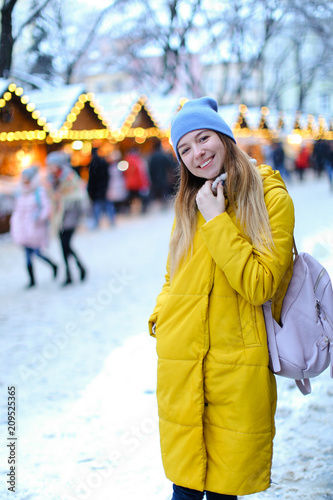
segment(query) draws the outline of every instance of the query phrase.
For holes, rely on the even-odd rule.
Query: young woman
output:
[[[232,499],[267,489],[270,485],[276,392],[275,378],[269,367],[269,359],[262,304],[271,299],[275,319],[279,320],[283,298],[292,273],[294,213],[293,204],[279,173],[266,166],[258,167],[236,144],[232,131],[219,114],[216,101],[208,96],[186,103],[173,119],[171,126],[171,138],[181,169],[179,186],[175,201],[175,221],[170,243],[166,280],[149,321],[150,333],[157,339],[158,369],[157,394],[159,412],[162,459],[166,475],[174,484],[173,500],[186,499],[202,499],[205,491],[207,499]],[[227,175],[224,186],[220,181],[214,194],[213,181],[223,173]]]
[[[57,274],[57,265],[41,252],[47,246],[49,239],[49,223],[51,212],[51,204],[45,189],[41,184],[37,166],[32,166],[22,171],[20,186],[18,190],[14,210],[10,222],[10,232],[15,243],[21,245],[25,251],[27,269],[30,280],[26,288],[31,288],[35,286],[36,282],[32,259],[34,254],[49,265],[52,269],[54,279]]]
[[[50,153],[47,157],[47,163],[48,179],[54,207],[53,213],[54,213],[53,221],[55,228],[59,235],[66,269],[66,278],[62,286],[70,285],[73,281],[68,258],[72,255],[77,265],[81,282],[86,279],[86,270],[77,254],[72,248],[71,241],[82,215],[82,205],[86,197],[86,191],[82,181],[77,173],[71,168],[68,156],[62,151]]]

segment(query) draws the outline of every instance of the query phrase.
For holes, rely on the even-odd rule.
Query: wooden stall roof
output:
[[[102,114],[99,106],[95,99],[94,93],[86,93],[84,85],[76,84],[39,91],[32,91],[30,95],[36,106],[46,118],[49,130],[49,134],[47,138],[47,143],[60,142],[64,140],[101,139],[108,137],[108,122]]]
[[[144,95],[139,95],[135,92],[130,92],[126,93],[118,93],[96,94],[96,100],[101,106],[104,114],[110,122],[110,140],[120,141],[125,138],[135,138],[138,143],[141,137],[144,140],[151,137],[155,137],[162,138],[168,136],[168,131],[161,128],[158,115],[150,105],[149,99]]]
[[[34,104],[29,101],[29,97],[25,95],[22,87],[19,87],[14,83],[4,79],[0,79],[0,142],[10,143],[20,141],[45,141],[47,129],[45,128],[46,120],[42,117],[40,112],[36,109]]]

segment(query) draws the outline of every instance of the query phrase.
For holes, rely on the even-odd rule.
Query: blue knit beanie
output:
[[[171,124],[171,139],[173,147],[179,161],[180,159],[179,154],[177,150],[177,146],[180,139],[189,132],[200,129],[210,129],[221,133],[231,138],[236,143],[232,130],[218,113],[218,106],[216,101],[210,97],[203,97],[186,102],[178,113],[173,118]]]

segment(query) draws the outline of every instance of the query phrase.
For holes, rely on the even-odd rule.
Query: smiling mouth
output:
[[[203,169],[207,168],[211,163],[214,157],[213,156],[207,160],[202,164],[198,166],[198,168]]]

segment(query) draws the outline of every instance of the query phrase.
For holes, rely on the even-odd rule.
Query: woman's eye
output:
[[[200,138],[200,142],[201,140],[202,142],[209,138],[209,136],[203,136]]]
[[[185,148],[185,149],[181,151],[181,155],[182,155],[186,154],[189,150],[189,148]]]

